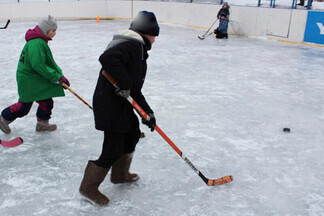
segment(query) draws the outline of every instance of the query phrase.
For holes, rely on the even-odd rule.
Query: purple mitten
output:
[[[67,78],[63,76],[64,77],[61,77],[59,81],[61,82],[59,83],[65,83],[69,88],[70,86],[70,84]]]

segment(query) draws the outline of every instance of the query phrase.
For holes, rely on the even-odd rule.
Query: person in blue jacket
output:
[[[220,17],[219,26],[218,28],[214,30],[215,35],[216,33],[216,38],[226,38],[227,40],[228,36],[228,32],[227,34],[228,28],[228,26],[229,20],[226,15],[227,14],[222,14]]]
[[[230,11],[229,12],[230,7],[228,3],[226,2],[224,2],[221,9],[218,11],[217,18],[220,19],[221,15],[224,14],[225,14],[227,19],[229,19]]]

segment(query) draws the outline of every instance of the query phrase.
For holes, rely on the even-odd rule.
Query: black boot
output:
[[[101,193],[98,189],[100,185],[103,181],[107,174],[110,168],[104,168],[97,166],[94,162],[89,160],[87,166],[85,170],[84,176],[80,186],[79,191],[84,197],[86,199],[93,204],[98,205],[106,205],[109,203],[109,199],[105,195]]]

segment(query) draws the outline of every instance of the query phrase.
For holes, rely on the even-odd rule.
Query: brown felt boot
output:
[[[98,190],[99,187],[105,178],[110,168],[104,168],[97,166],[94,162],[89,160],[87,166],[85,170],[84,176],[80,186],[79,191],[83,197],[93,204],[103,206],[101,205],[106,205],[109,203],[109,199],[103,194]]]
[[[139,176],[137,174],[129,172],[130,165],[133,157],[133,153],[128,153],[130,154],[123,154],[119,160],[115,162],[113,166],[112,167],[111,178],[111,182],[115,184],[122,183],[128,183],[137,181],[139,178]]]
[[[9,121],[5,120],[0,114],[0,129],[6,134],[10,134],[11,132],[11,128],[10,130],[9,124],[13,122],[14,121]]]
[[[46,120],[37,119],[36,131],[55,131],[57,129],[57,125],[55,124],[49,124],[49,122],[50,121]]]

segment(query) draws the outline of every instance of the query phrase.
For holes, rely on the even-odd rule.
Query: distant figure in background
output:
[[[33,29],[28,30],[25,35],[26,43],[21,53],[17,69],[16,76],[18,88],[18,93],[19,97],[18,102],[4,109],[0,116],[0,128],[4,133],[9,134],[11,131],[9,124],[13,122],[16,118],[21,118],[27,115],[35,101],[39,104],[36,116],[37,118],[36,131],[54,131],[58,127],[54,124],[49,124],[49,120],[51,117],[53,106],[53,97],[65,96],[61,83],[62,82],[69,86],[71,84],[64,76],[60,67],[55,62],[47,42],[50,40],[56,35],[57,23],[55,19],[49,15],[49,16],[41,20],[37,26]]]
[[[227,2],[224,2],[221,9],[219,11],[217,15],[217,18],[220,19],[221,15],[224,14],[225,14],[227,19],[229,19],[230,12],[229,11],[230,7]]]
[[[220,38],[226,38],[227,40],[228,36],[228,32],[227,34],[228,28],[228,26],[229,20],[226,15],[227,14],[221,14],[219,21],[219,26],[218,28],[214,30],[215,35],[216,33],[216,38],[222,39]]]
[[[296,5],[303,6],[304,6],[304,4],[305,4],[305,0],[301,0],[299,1],[301,2]],[[313,0],[311,0],[310,6],[312,6],[312,4]],[[305,7],[307,7],[307,6],[306,4]]]

